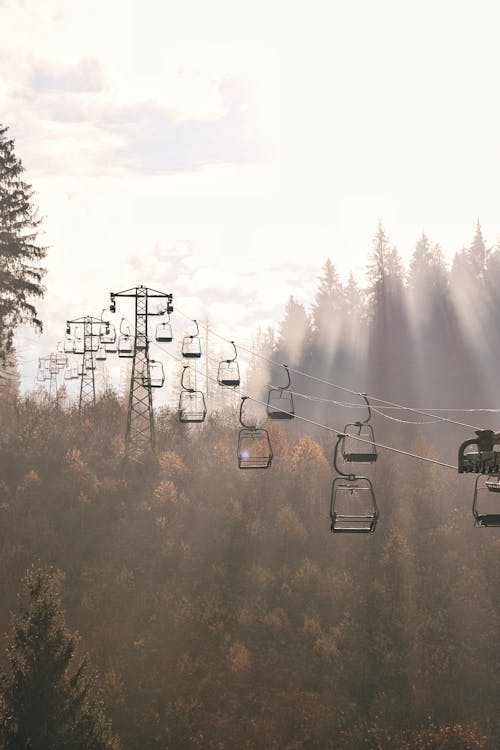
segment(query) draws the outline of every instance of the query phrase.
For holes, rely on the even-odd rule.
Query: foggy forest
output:
[[[264,471],[238,469],[239,395],[228,388],[200,424],[183,424],[172,406],[155,407],[156,448],[128,461],[124,439],[129,389],[98,388],[95,404],[82,409],[60,389],[57,399],[44,388],[20,390],[14,330],[26,318],[38,325],[34,308],[14,314],[8,304],[14,299],[4,239],[0,263],[3,300],[0,318],[3,347],[0,377],[0,631],[7,635],[1,657],[1,734],[5,748],[21,747],[246,750],[470,750],[500,747],[498,634],[500,630],[498,528],[478,528],[471,513],[475,478],[456,472],[458,446],[478,429],[497,429],[500,308],[500,247],[487,247],[479,221],[448,266],[439,245],[422,234],[406,268],[382,223],[375,229],[364,278],[341,280],[335,268],[335,247],[318,272],[314,298],[283,300],[283,316],[271,330],[255,325],[251,364],[242,374],[241,395],[249,394],[251,418],[268,431],[273,454],[272,465]],[[365,418],[368,393],[375,441],[379,446],[377,460],[362,469],[372,482],[380,516],[373,534],[332,534],[330,513],[336,431]],[[53,744],[28,744],[20,729],[34,718],[25,711],[49,694],[61,704],[52,707],[55,727],[73,703],[89,707],[76,723],[84,740],[64,737]],[[264,419],[269,388],[284,383],[283,363],[288,364],[296,419]],[[31,677],[40,647],[44,655],[43,690]],[[44,250],[33,252],[33,238],[25,263],[42,263]],[[16,235],[2,203],[3,233]],[[41,294],[41,274],[25,293]]]

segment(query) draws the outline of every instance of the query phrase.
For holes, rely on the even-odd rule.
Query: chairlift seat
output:
[[[98,349],[96,353],[95,358],[97,361],[105,361],[107,358],[105,346],[101,344]]]
[[[240,383],[240,375],[238,363],[235,361],[232,360],[228,361],[219,362],[217,381],[218,380],[219,385],[229,387],[237,387]]]
[[[127,334],[124,334],[119,337],[118,342],[118,356],[122,358],[132,358],[134,355],[132,339],[131,335]]]
[[[478,514],[475,519],[475,526],[482,527],[500,527],[500,514]]]
[[[165,375],[163,365],[162,363],[154,360],[150,360],[149,365],[149,380],[147,376],[143,375],[143,386],[151,388],[158,388],[163,386],[165,379]]]
[[[240,469],[266,469],[270,467],[272,462],[273,454],[268,432],[265,429],[253,427],[244,427],[239,432],[237,453],[238,459],[238,465]]]
[[[331,508],[330,512],[332,533],[374,533],[379,515],[371,481],[364,477],[348,477],[342,476],[333,479],[331,495]]]
[[[172,342],[173,338],[171,323],[164,322],[158,324],[156,330],[156,341],[161,342],[167,343]]]
[[[500,492],[500,481],[494,481],[496,482],[490,481],[486,481],[485,484],[486,488],[491,492]]]
[[[267,415],[270,419],[279,420],[288,420],[293,419],[295,415],[293,398],[293,394],[285,389],[277,388],[270,388],[268,393],[267,406]]]
[[[201,358],[201,344],[200,340],[198,336],[185,336],[183,340],[182,351],[182,356],[185,358]]]
[[[374,434],[372,426],[368,424],[358,423],[346,425],[344,429],[345,435],[342,440],[342,454],[344,461],[348,462],[367,463],[374,463],[377,459],[377,451],[374,442]]]
[[[200,423],[204,421],[207,413],[204,395],[201,391],[193,390],[182,390],[180,394],[178,413],[179,413],[179,421],[182,423]]]

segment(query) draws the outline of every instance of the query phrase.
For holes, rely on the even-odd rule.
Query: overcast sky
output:
[[[173,293],[176,304],[191,317],[210,318],[223,335],[248,337],[257,326],[279,321],[290,293],[309,304],[323,263],[329,256],[345,279],[351,269],[361,281],[378,220],[406,260],[423,230],[442,247],[447,259],[471,240],[479,217],[487,244],[494,245],[500,236],[498,189],[499,160],[498,33],[500,15],[497,2],[355,0],[315,2],[193,0],[189,2],[103,0],[0,0],[0,122],[9,126],[42,214],[49,250],[46,300],[42,308],[46,334],[33,345],[45,353],[62,334],[66,317],[99,312],[109,302],[109,292],[143,283]]]

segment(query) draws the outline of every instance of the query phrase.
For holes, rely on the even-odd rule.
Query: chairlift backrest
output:
[[[101,344],[98,349],[96,353],[95,358],[97,361],[105,361],[107,358],[106,350],[104,345],[102,344]]]
[[[229,387],[236,388],[240,383],[240,376],[239,367],[237,361],[237,352],[235,344],[232,340],[231,343],[234,350],[233,358],[219,362],[217,379],[219,384],[224,387]]]
[[[344,461],[348,462],[367,463],[372,463],[376,461],[378,456],[375,444],[374,432],[371,425],[358,422],[351,424],[347,424],[344,428],[344,435],[342,439],[342,453]]]
[[[271,444],[268,432],[264,428],[250,427],[243,427],[239,432],[237,453],[239,469],[266,469],[271,467],[273,456]]]
[[[472,510],[474,518],[474,525],[480,527],[500,527],[500,498],[498,493],[500,492],[500,480],[498,476],[494,482],[490,476],[479,475],[476,480],[475,485]]]
[[[192,320],[196,327],[196,333],[192,335],[188,335],[184,336],[183,340],[182,349],[182,356],[186,358],[201,358],[201,342],[199,336],[199,329],[197,321]]]
[[[156,341],[161,342],[168,343],[173,340],[172,325],[167,321],[158,324],[156,328]]]
[[[133,347],[133,343],[132,338],[130,334],[121,334],[118,339],[118,356],[122,358],[131,358],[134,356]]]
[[[100,326],[99,340],[101,344],[106,345],[110,345],[115,344],[116,340],[116,330],[114,325],[110,323],[109,324],[103,323]]]
[[[165,379],[165,375],[163,366],[162,362],[151,360],[149,362],[149,379],[146,373],[143,373],[143,386],[151,388],[158,388],[163,386]]]
[[[336,477],[332,483],[330,516],[332,533],[374,533],[379,515],[372,484],[367,478],[352,475]]]
[[[240,375],[238,363],[235,361],[223,361],[219,363],[217,380],[220,385],[224,387],[230,387],[234,388],[240,385]]]
[[[289,370],[287,364],[282,364],[287,376],[287,383],[283,386],[273,386],[269,387],[267,402],[267,414],[270,419],[278,420],[293,419],[295,415],[293,396],[292,392],[290,391],[291,381]]]
[[[203,393],[198,390],[190,389],[188,390],[182,390],[180,394],[178,411],[179,417],[179,421],[183,423],[200,423],[204,421],[207,413],[205,398]]]

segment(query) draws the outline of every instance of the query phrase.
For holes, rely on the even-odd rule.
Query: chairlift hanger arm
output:
[[[184,379],[185,373],[189,368],[189,366],[185,365],[181,376],[181,388],[186,392],[194,393],[194,389],[190,387],[189,389],[184,383]]]
[[[366,403],[366,405],[368,409],[368,415],[366,419],[362,421],[359,422],[360,425],[364,425],[368,424],[371,420],[372,414],[370,404],[366,393],[360,393],[361,397],[362,396]]]
[[[243,420],[243,408],[245,401],[250,397],[246,396],[242,396],[241,399],[239,415],[240,424],[241,424],[243,428],[251,429],[252,430],[256,429],[256,425],[252,425],[246,424]]]

